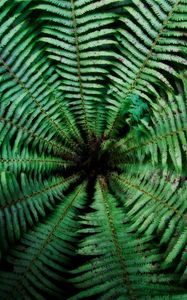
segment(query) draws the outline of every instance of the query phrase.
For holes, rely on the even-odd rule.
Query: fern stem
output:
[[[90,139],[90,133],[87,119],[87,115],[85,106],[85,102],[83,88],[81,73],[80,58],[79,43],[77,29],[77,25],[75,9],[74,0],[71,0],[71,8],[73,23],[74,30],[75,42],[77,62],[77,69],[79,84],[80,94],[82,110],[83,110],[84,119],[86,132],[88,133],[88,139]]]
[[[112,216],[110,213],[110,207],[108,203],[107,196],[106,198],[103,186],[103,179],[105,188],[106,189],[107,184],[105,180],[106,179],[100,178],[99,181],[100,186],[100,190],[102,197],[103,203],[108,221],[113,241],[119,261],[119,263],[123,273],[124,283],[126,287],[127,284],[129,296],[129,299],[134,300],[138,300],[138,299],[134,294],[132,286],[127,269],[124,261],[122,248],[121,247],[118,241],[118,238],[114,224]]]
[[[47,166],[51,165],[52,169],[58,166],[58,169],[63,167],[65,168],[68,166],[74,166],[74,163],[70,161],[60,160],[51,159],[31,158],[24,158],[21,157],[17,158],[1,158],[0,161],[0,168],[2,165],[4,169],[6,167],[10,168],[11,165],[15,165],[17,167],[18,164],[24,165],[24,167],[26,163],[27,167],[29,165],[30,170],[36,171],[34,169],[34,167],[37,165],[47,165]],[[43,170],[47,172],[47,169],[45,169]],[[40,172],[42,172],[41,170],[40,168]]]
[[[32,164],[33,163],[40,163],[45,164],[52,163],[62,165],[64,164],[64,161],[55,160],[51,159],[42,159],[38,158],[40,159],[27,158],[23,158],[19,157],[21,158],[11,158],[6,159],[4,158],[0,159],[0,163],[5,164],[3,163],[8,164],[12,164],[16,163],[14,164],[21,163],[28,163],[28,162]]]

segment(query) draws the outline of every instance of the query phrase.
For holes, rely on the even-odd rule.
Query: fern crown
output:
[[[186,56],[187,0],[10,0],[0,0],[0,300],[89,299],[108,300],[187,299],[187,170],[187,89]]]

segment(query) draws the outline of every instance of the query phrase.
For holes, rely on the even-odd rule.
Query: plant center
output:
[[[98,175],[103,175],[107,173],[109,167],[107,161],[108,163],[108,154],[107,152],[103,152],[101,148],[101,142],[99,139],[95,138],[89,144],[82,152],[80,164],[80,168],[85,172],[86,176],[93,178],[94,177]]]

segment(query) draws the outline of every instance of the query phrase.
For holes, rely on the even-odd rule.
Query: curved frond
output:
[[[62,1],[53,1],[49,0],[34,7],[34,10],[39,10],[44,12],[44,16],[41,16],[41,20],[46,21],[42,30],[43,36],[40,40],[44,42],[47,47],[48,57],[57,62],[57,73],[61,76],[62,80],[60,88],[64,93],[64,99],[76,117],[78,121],[82,126],[89,133],[94,130],[94,120],[97,109],[104,95],[103,85],[110,63],[108,59],[113,57],[113,53],[109,50],[111,45],[115,44],[113,36],[114,32],[112,25],[116,16],[111,10],[112,6],[118,0],[91,1]],[[99,12],[103,8],[107,10],[104,14]],[[100,57],[99,61],[96,57]]]
[[[9,245],[20,239],[20,238],[25,231],[34,224],[39,221],[39,217],[41,216],[45,217],[47,209],[50,210],[54,208],[55,200],[60,198],[63,191],[68,189],[67,188],[79,178],[76,175],[69,178],[57,178],[53,177],[47,180],[42,180],[38,178],[32,179],[32,177],[28,178],[24,173],[20,173],[19,181],[11,172],[0,172],[0,190],[1,198],[0,202],[1,242],[1,250],[3,254],[6,251]]]
[[[186,99],[186,95],[185,91],[182,93],[178,93],[178,95],[174,95],[168,92],[166,97],[160,98],[154,106],[154,108],[150,117],[150,126],[146,122],[142,120],[142,125],[139,126],[142,131],[142,135],[138,134],[138,128],[135,128],[134,132],[130,132],[126,139],[122,139],[116,143],[115,147],[121,157],[123,156],[126,160],[126,157],[131,157],[135,155],[142,161],[148,155],[155,165],[160,163],[164,165],[171,162],[178,172],[183,171],[184,162],[186,162],[187,141],[186,136],[187,127],[186,126],[187,122]],[[183,79],[185,88],[186,80]],[[123,161],[123,157],[121,161]]]
[[[167,295],[171,288],[166,284],[173,278],[163,274],[159,278],[156,278],[156,273],[158,269],[158,261],[160,261],[160,255],[156,249],[152,250],[149,243],[153,238],[149,235],[142,238],[137,235],[130,232],[129,225],[120,208],[116,206],[116,200],[105,188],[100,178],[96,185],[95,200],[91,207],[96,211],[89,214],[84,218],[83,223],[94,227],[90,230],[86,228],[84,232],[93,233],[81,243],[79,253],[83,255],[95,256],[91,260],[86,263],[73,272],[76,276],[73,282],[80,288],[84,290],[70,299],[79,299],[86,298],[93,295],[98,295],[96,299],[144,299],[145,294],[152,299],[155,296]],[[173,293],[179,292],[174,288]],[[101,292],[105,296],[100,296]]]
[[[60,283],[63,281],[61,276],[65,277],[66,269],[69,264],[70,257],[74,256],[73,247],[73,242],[77,239],[78,235],[74,228],[78,229],[75,217],[79,209],[83,207],[86,197],[85,188],[85,184],[81,184],[67,197],[63,197],[61,203],[57,205],[54,212],[48,218],[45,224],[40,224],[31,231],[24,235],[20,242],[20,245],[12,249],[9,259],[14,265],[15,273],[0,272],[1,285],[0,286],[0,293],[1,297],[6,297],[6,299],[18,299],[22,298],[29,299],[32,293],[39,299],[44,299],[48,295],[57,299],[66,299],[60,288]],[[50,278],[56,281],[56,285],[51,283]],[[43,292],[44,296],[41,295]]]
[[[119,54],[117,58],[118,59],[113,70],[114,75],[108,75],[112,82],[111,88],[114,110],[113,119],[109,118],[107,133],[108,136],[111,137],[115,128],[119,121],[120,117],[120,106],[130,97],[134,94],[138,95],[151,103],[158,97],[156,86],[160,86],[172,90],[173,86],[170,79],[171,75],[179,78],[179,74],[173,66],[175,64],[187,65],[186,54],[186,44],[184,31],[187,26],[185,19],[185,15],[187,11],[186,0],[175,0],[163,1],[147,0],[143,2],[139,0],[133,0],[133,5],[124,8],[124,16],[120,18],[121,24],[117,35]]]
[[[118,194],[120,197],[122,202],[126,209],[128,216],[132,223],[131,229],[143,234],[150,235],[155,234],[158,236],[160,245],[167,245],[167,249],[165,255],[165,260],[163,265],[169,265],[173,263],[176,258],[179,260],[179,265],[186,263],[186,259],[184,257],[185,249],[187,242],[187,218],[186,187],[186,183],[181,183],[183,179],[176,178],[171,174],[167,174],[164,176],[155,170],[151,172],[147,172],[146,176],[140,176],[129,174],[129,176],[123,174],[123,175],[118,176],[114,174],[110,179],[111,185],[114,189],[116,193],[117,186],[123,194]]]

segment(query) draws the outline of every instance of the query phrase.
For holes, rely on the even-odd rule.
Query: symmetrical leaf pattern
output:
[[[187,170],[187,76],[186,72],[187,58],[186,36],[187,20],[187,0],[0,0],[0,300],[65,299],[119,299],[123,300],[170,299],[187,299]]]

